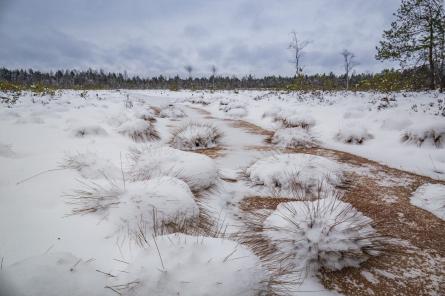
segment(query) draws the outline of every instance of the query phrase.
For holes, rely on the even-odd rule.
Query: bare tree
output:
[[[349,87],[349,75],[354,67],[358,65],[358,63],[354,61],[355,55],[351,52],[346,49],[344,49],[341,53],[344,59],[344,65],[346,80],[346,88],[348,91]]]
[[[188,72],[189,78],[190,79],[192,78],[192,74],[193,68],[191,65],[187,65],[183,68]]]
[[[216,66],[214,65],[211,66],[212,78],[212,88],[215,89],[215,77],[217,70]]]
[[[303,55],[303,51],[305,47],[309,44],[309,41],[299,40],[297,35],[295,31],[292,31],[291,34],[292,39],[290,44],[288,48],[294,51],[294,55],[295,54],[293,63],[295,64],[296,73],[296,77],[297,76],[301,75],[303,71],[303,67],[301,63],[301,60]]]

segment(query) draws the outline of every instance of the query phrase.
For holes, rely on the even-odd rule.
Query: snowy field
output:
[[[338,92],[295,93],[262,91],[192,92],[115,90],[111,91],[89,91],[86,95],[76,91],[58,91],[55,96],[37,96],[24,92],[14,104],[1,103],[0,109],[0,295],[293,295],[440,295],[445,289],[445,96],[438,93],[368,93]],[[9,93],[0,93],[0,97],[10,97]]]

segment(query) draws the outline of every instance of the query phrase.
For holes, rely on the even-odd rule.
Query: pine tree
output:
[[[435,67],[440,64],[438,52],[440,51],[440,41],[443,35],[444,25],[444,11],[443,0],[402,0],[400,7],[394,15],[397,19],[391,23],[391,28],[383,32],[383,39],[377,49],[376,59],[381,60],[394,60],[399,61],[402,67],[411,66],[417,66],[427,64],[429,67],[430,89],[434,89],[436,84],[436,71]]]

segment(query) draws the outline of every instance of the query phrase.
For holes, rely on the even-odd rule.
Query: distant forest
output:
[[[134,89],[168,89],[172,90],[189,89],[213,89],[217,90],[250,89],[311,90],[341,90],[346,88],[346,75],[325,74],[301,75],[292,77],[270,76],[259,78],[250,75],[239,78],[235,76],[215,76],[195,78],[166,77],[162,76],[148,78],[137,76],[128,77],[122,73],[107,73],[102,70],[97,71],[90,69],[85,71],[69,70],[61,70],[54,72],[45,72],[20,69],[12,70],[0,67],[0,89],[6,90],[45,89],[117,89],[121,88]],[[374,90],[383,91],[416,90],[428,89],[429,85],[428,74],[428,69],[424,67],[416,68],[402,71],[398,70],[385,70],[379,73],[352,74],[349,79],[350,90]]]

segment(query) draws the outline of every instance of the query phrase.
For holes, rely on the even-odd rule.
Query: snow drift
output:
[[[21,261],[6,267],[3,273],[3,281],[0,277],[0,294],[3,296],[33,296],[37,295],[54,296],[68,295],[73,296],[86,296],[84,295],[98,296],[115,295],[110,290],[106,289],[108,278],[105,274],[96,271],[97,269],[91,261],[84,261],[68,253],[49,253]],[[7,290],[5,291],[7,285]]]
[[[155,242],[150,242],[150,247],[142,250],[136,258],[128,267],[127,282],[137,282],[137,284],[129,286],[126,295],[136,296],[149,295],[161,295],[172,296],[181,295],[188,296],[213,295],[217,296],[234,295],[246,296],[263,295],[267,289],[268,273],[262,266],[258,258],[247,248],[233,241],[218,238],[189,236],[180,233],[157,237]]]
[[[441,219],[445,221],[445,185],[437,184],[433,184],[427,183],[417,188],[411,197],[410,202],[414,205],[432,213]]]

